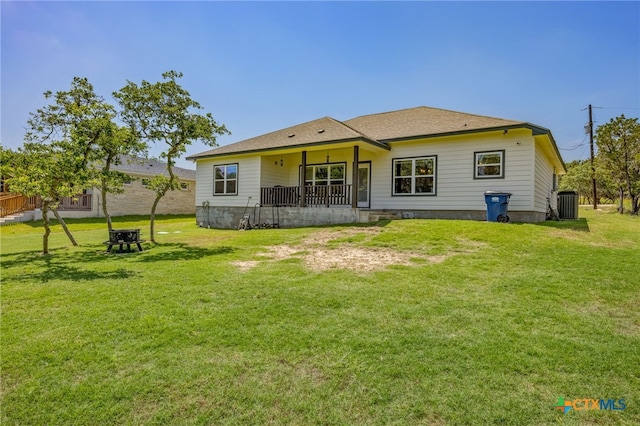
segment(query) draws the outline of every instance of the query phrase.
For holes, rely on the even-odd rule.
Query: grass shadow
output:
[[[52,280],[67,280],[72,276],[74,281],[112,280],[119,281],[126,279],[130,279],[137,275],[135,272],[120,268],[110,271],[97,271],[79,268],[77,267],[58,264],[51,264],[44,272],[21,275],[21,279],[39,281],[44,284]]]
[[[553,228],[558,229],[566,229],[574,231],[587,232],[587,233],[591,232],[587,218],[580,218],[575,220],[546,221],[538,223],[537,225],[545,227]]]
[[[119,223],[139,223],[141,228],[144,226],[148,226],[150,221],[149,215],[128,215],[124,216],[112,216],[112,221],[113,227],[117,229]],[[104,226],[105,232],[107,232],[106,223],[104,217],[92,217],[90,218],[63,218],[66,224],[71,227],[78,224],[86,225],[89,224],[103,224]],[[185,215],[156,215],[155,219],[157,223],[167,219],[174,219],[178,220],[183,219],[195,219],[194,215],[189,214]],[[38,221],[21,222],[19,223],[33,228],[43,228],[43,220],[36,220]],[[58,220],[53,217],[53,214],[50,214],[50,226],[60,226]]]
[[[137,273],[121,268],[110,270],[94,270],[77,265],[83,265],[98,261],[104,257],[91,252],[79,253],[60,253],[43,255],[39,252],[35,251],[6,256],[2,261],[3,273],[3,283],[38,282],[44,284],[54,280],[92,281],[97,280],[116,280],[133,278]],[[29,264],[29,270],[12,273],[12,268],[21,268]]]
[[[106,246],[102,246],[93,244],[95,245],[83,245],[82,249],[91,249],[96,248],[96,251],[90,250],[71,250],[67,247],[61,247],[49,250],[49,254],[44,255],[40,249],[2,255],[1,261],[3,269],[10,269],[17,266],[22,266],[26,264],[36,264],[43,261],[47,267],[54,263],[65,264],[74,264],[103,263],[110,260],[106,254]],[[102,247],[105,249],[97,250]]]
[[[191,260],[195,260],[210,256],[229,254],[235,251],[234,247],[224,246],[209,248],[195,247],[184,243],[163,243],[145,252],[136,260],[140,262],[174,261]],[[165,251],[157,250],[166,248],[170,249]]]

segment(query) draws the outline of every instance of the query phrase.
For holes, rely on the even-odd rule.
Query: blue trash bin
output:
[[[502,192],[486,191],[484,194],[487,207],[487,221],[494,222],[509,222],[509,216],[507,215],[509,199],[512,194],[510,193]]]

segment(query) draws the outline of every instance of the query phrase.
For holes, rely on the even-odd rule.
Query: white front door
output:
[[[357,203],[357,207],[362,208],[370,208],[370,189],[371,163],[367,162],[368,163],[358,163],[358,174]]]

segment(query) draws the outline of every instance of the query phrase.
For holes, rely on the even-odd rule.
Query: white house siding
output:
[[[261,159],[257,154],[253,156],[242,156],[218,158],[205,159],[197,161],[196,172],[196,179],[198,183],[195,201],[195,206],[202,206],[203,202],[208,201],[211,207],[219,206],[224,207],[232,206],[235,207],[245,206],[249,197],[251,197],[251,205],[255,199],[255,202],[259,202],[260,196],[260,181]],[[214,165],[236,164],[238,164],[238,191],[237,195],[213,195],[213,187]]]
[[[549,162],[540,149],[536,149],[535,156],[535,177],[534,182],[535,188],[534,211],[542,212],[546,212],[547,204],[547,198],[549,198],[554,208],[556,207],[557,202],[556,197],[557,193],[553,189],[553,180],[554,170]]]
[[[530,182],[534,167],[531,153],[534,148],[534,140],[529,131],[511,131],[507,136],[498,131],[490,134],[427,139],[423,140],[391,143],[391,151],[376,156],[372,162],[372,183],[371,208],[376,209],[447,210],[469,210],[482,211],[486,209],[484,198],[484,191],[505,191],[513,193],[508,210],[531,211],[533,203],[533,187]],[[436,196],[392,196],[392,159],[420,156],[437,156],[436,189]],[[475,151],[505,150],[505,179],[474,179]]]
[[[283,186],[294,186],[298,185],[298,171],[301,160],[301,153],[277,155],[266,155],[261,158],[260,178],[259,185],[262,187],[270,187],[278,185]]]
[[[287,177],[285,173],[290,167],[290,161],[287,161],[286,169],[285,166],[284,158],[280,167],[280,157],[265,157],[267,156],[261,158],[260,177],[259,186],[265,186],[288,185]]]

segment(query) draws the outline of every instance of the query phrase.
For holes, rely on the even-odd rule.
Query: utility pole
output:
[[[589,104],[588,109],[589,117],[589,121],[590,145],[591,167],[592,179],[593,201],[593,209],[596,210],[598,205],[597,194],[596,178],[595,173],[594,151],[593,130],[592,107],[593,105]]]

